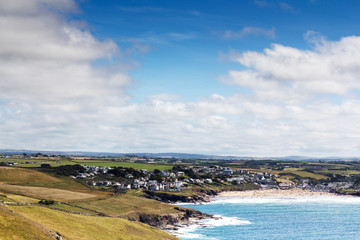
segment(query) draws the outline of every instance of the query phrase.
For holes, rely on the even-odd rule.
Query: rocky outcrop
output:
[[[176,213],[171,213],[164,215],[143,214],[139,214],[138,219],[128,219],[131,220],[136,220],[141,222],[155,227],[161,229],[172,229],[177,227],[175,226],[185,225],[190,224],[192,220],[197,220],[209,218],[211,218],[214,216],[207,214],[205,214],[201,212],[196,210],[177,207],[173,208],[178,211],[180,212]]]

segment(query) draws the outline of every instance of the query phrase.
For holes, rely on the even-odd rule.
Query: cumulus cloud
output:
[[[144,151],[173,151],[261,156],[307,155],[312,156],[354,156],[359,154],[360,118],[360,102],[357,95],[360,79],[359,66],[359,51],[360,37],[352,36],[343,38],[338,41],[330,41],[318,34],[308,31],[306,38],[313,48],[305,50],[273,43],[272,47],[259,52],[247,51],[232,55],[234,61],[242,65],[244,70],[231,70],[227,77],[222,77],[221,82],[238,87],[240,92],[232,96],[224,96],[217,94],[202,98],[195,102],[186,102],[180,97],[165,95],[154,96],[143,103],[130,105],[125,108],[113,108],[109,114],[120,121],[117,128],[114,124],[110,131],[120,133],[137,143],[125,145],[125,149],[140,149]]]
[[[72,24],[66,17],[68,13],[79,11],[72,0],[0,1],[0,42],[0,148],[51,150],[74,150],[124,152],[183,152],[261,156],[280,156],[293,154],[327,156],[332,155],[358,155],[360,149],[358,138],[360,134],[360,102],[357,96],[360,79],[360,37],[355,36],[345,37],[337,41],[329,41],[324,37],[313,32],[306,33],[305,37],[312,47],[307,50],[276,44],[263,51],[247,51],[233,55],[233,60],[241,65],[244,70],[230,70],[228,76],[222,78],[222,82],[239,88],[239,92],[230,97],[215,93],[192,102],[185,101],[182,97],[165,93],[150,96],[143,102],[133,103],[127,92],[132,83],[127,64],[122,63],[122,58],[132,53],[123,50],[112,40],[99,41],[84,25]],[[136,42],[130,50],[145,54],[150,49]],[[110,63],[116,66],[111,68],[104,68]]]
[[[106,61],[111,62],[121,58],[120,49],[116,43],[110,40],[98,41],[88,30],[75,26],[65,18],[67,13],[77,11],[76,4],[71,0],[58,0],[54,1],[42,0],[24,1],[0,1],[0,8],[0,78],[1,132],[4,137],[1,143],[2,147],[24,148],[38,139],[42,139],[43,143],[35,143],[34,146],[48,147],[49,142],[57,136],[64,142],[64,136],[77,138],[83,133],[88,132],[100,118],[99,114],[109,105],[124,105],[127,101],[126,87],[131,83],[131,79],[126,71],[111,71],[95,66],[97,61]]]
[[[279,89],[277,85],[288,86],[287,89],[304,94],[327,94],[346,95],[355,89],[359,89],[360,63],[360,38],[355,36],[351,37],[345,37],[337,42],[330,42],[318,35],[316,38],[311,40],[315,45],[313,50],[301,50],[291,47],[278,44],[273,44],[271,49],[265,49],[263,53],[247,51],[236,56],[233,59],[246,67],[254,69],[250,70],[237,72],[231,72],[232,82],[246,87],[254,87],[258,89],[263,88],[265,85]]]

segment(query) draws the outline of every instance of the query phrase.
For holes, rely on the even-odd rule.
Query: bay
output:
[[[291,239],[304,239],[308,240],[331,239],[360,239],[360,198],[356,197],[334,196],[320,196],[304,197],[299,196],[295,197],[266,197],[244,198],[215,198],[211,203],[203,204],[192,204],[180,205],[218,216],[222,219],[200,220],[199,224],[180,229],[175,234],[182,239],[212,239],[216,240],[249,239],[276,239],[280,240]]]

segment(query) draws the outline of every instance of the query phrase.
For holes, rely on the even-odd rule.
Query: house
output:
[[[131,174],[126,174],[125,177],[126,178],[131,179],[129,178],[133,178],[133,175]]]
[[[86,183],[90,186],[95,186],[96,184],[96,182],[92,181],[86,181]]]
[[[127,190],[131,189],[131,184],[129,183],[120,183],[120,184],[117,188],[117,190]]]
[[[227,168],[221,173],[224,175],[232,175],[233,174],[233,170],[231,168]]]
[[[278,185],[281,190],[286,190],[290,189],[292,184],[288,182],[280,182],[282,183],[278,183],[280,184]]]
[[[204,182],[210,184],[213,182],[212,179],[208,178],[209,179],[205,179]]]
[[[148,189],[152,191],[159,191],[160,190],[159,185],[160,184],[152,184],[154,185],[150,185]]]
[[[179,171],[179,173],[178,171],[176,175],[179,177],[185,176],[185,173],[183,171]]]

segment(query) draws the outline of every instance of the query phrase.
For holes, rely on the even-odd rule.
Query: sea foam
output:
[[[252,224],[250,221],[246,220],[242,220],[237,217],[227,217],[219,215],[215,215],[214,218],[209,219],[197,220],[193,222],[193,224],[179,228],[178,230],[170,232],[170,233],[183,239],[206,239],[210,240],[216,238],[210,238],[207,236],[200,234],[194,233],[197,229],[202,228],[212,228],[224,226],[228,226],[233,225],[231,226],[240,225],[247,225]]]

